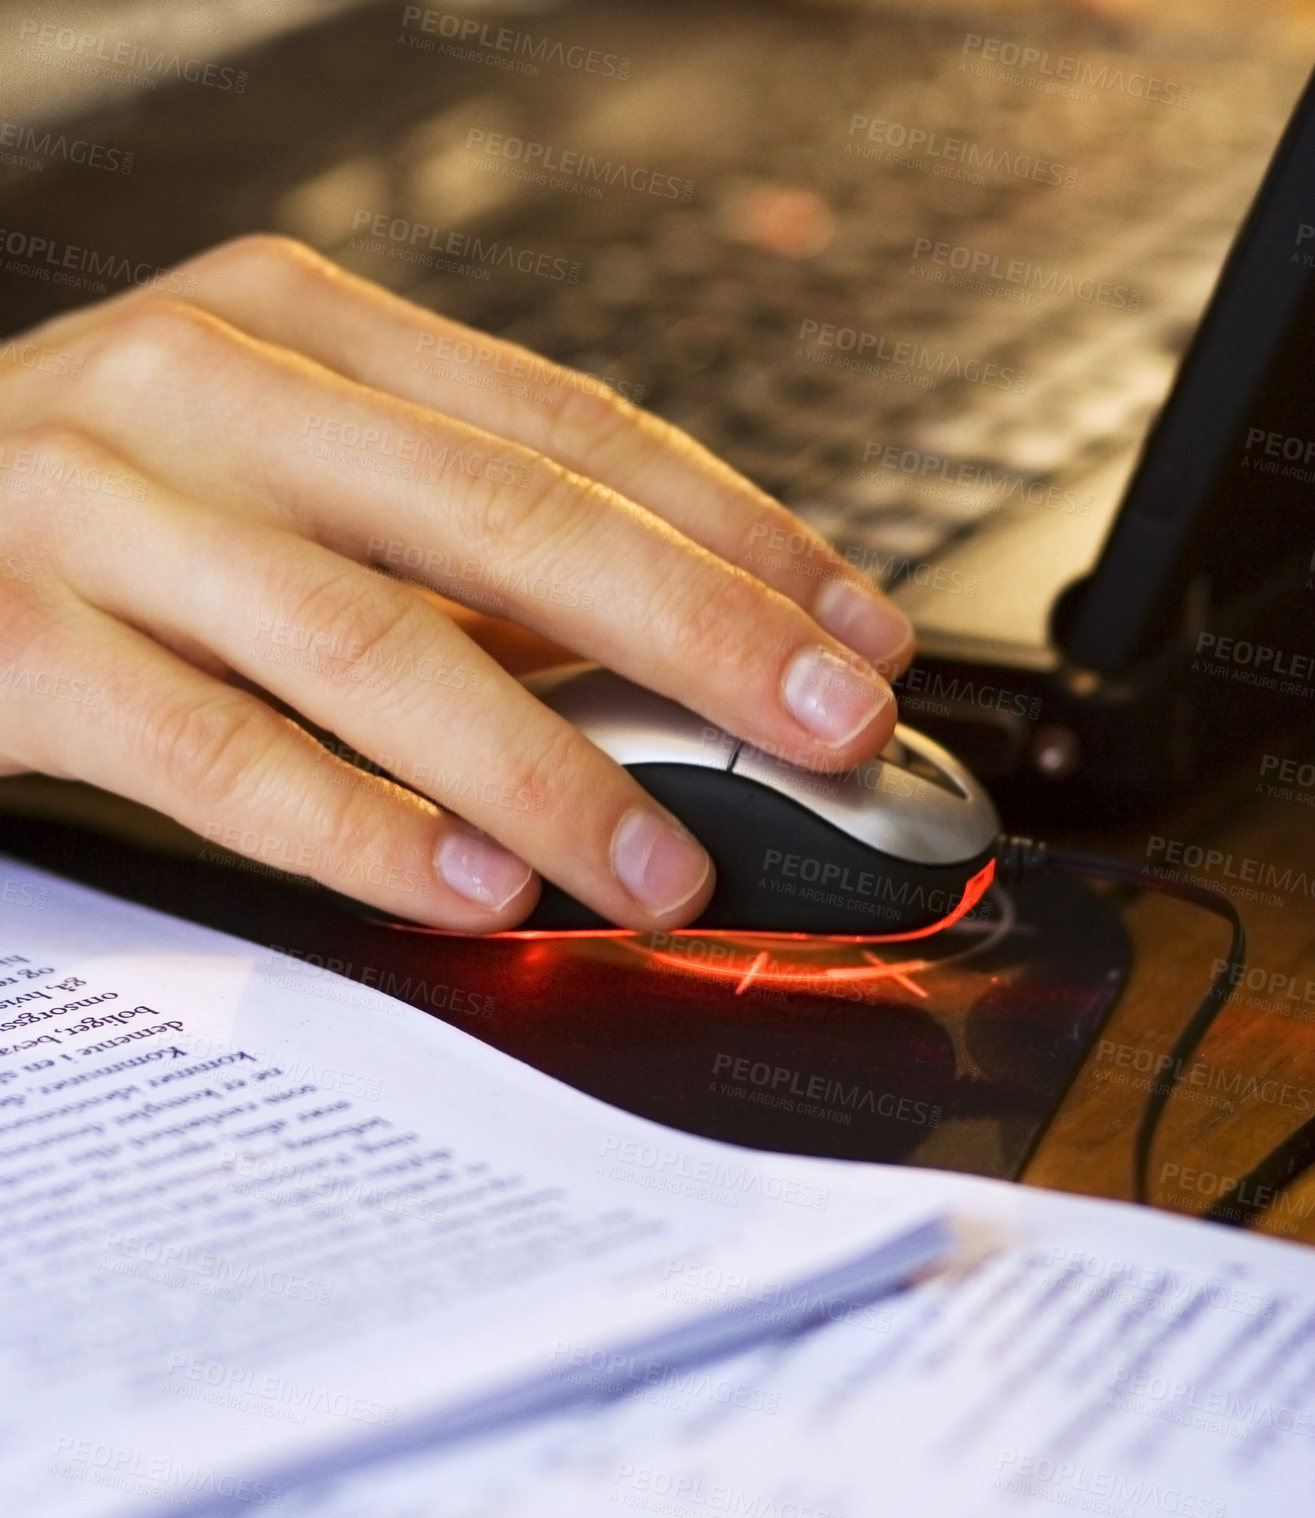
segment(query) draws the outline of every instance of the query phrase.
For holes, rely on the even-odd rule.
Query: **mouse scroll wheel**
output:
[[[923,739],[912,742],[906,741],[898,729],[877,757],[882,761],[898,767],[921,780],[936,786],[957,798],[968,795],[963,785],[929,754],[922,751]]]

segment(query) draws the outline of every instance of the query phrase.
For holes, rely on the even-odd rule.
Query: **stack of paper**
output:
[[[307,1518],[643,1514],[772,1518],[956,1518],[1054,1511],[1216,1518],[1305,1512],[1315,1460],[1315,1274],[1305,1251],[1202,1224],[965,1177],[750,1152],[676,1133],[585,1097],[421,1013],[347,981],[302,975],[283,957],[0,860],[0,1259],[7,1311],[0,1337],[0,1511],[49,1518],[170,1511],[288,1513]]]

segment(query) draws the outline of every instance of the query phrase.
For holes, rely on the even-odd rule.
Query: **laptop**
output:
[[[28,175],[0,187],[11,224],[66,223],[90,244],[132,219],[143,255],[163,264],[229,234],[272,224],[415,299],[597,375],[688,429],[823,531],[912,616],[921,651],[898,688],[905,719],[948,744],[1010,805],[1011,786],[1034,811],[1042,793],[1135,800],[1198,777],[1241,730],[1301,717],[1315,684],[1306,620],[1314,533],[1301,475],[1315,469],[1301,412],[1315,247],[1315,97],[1307,86],[1275,151],[1284,106],[1300,92],[1304,68],[1259,25],[1169,34],[1165,22],[983,4],[585,3],[351,7],[234,55],[252,81],[239,102],[180,84],[99,108],[96,131],[150,161],[204,151],[208,172],[133,211],[122,201],[136,186],[83,181],[75,211]],[[441,228],[448,257],[370,232],[382,223]],[[22,289],[15,313],[32,321],[73,297]],[[585,159],[612,166],[597,183],[570,166]]]
[[[1034,807],[1039,787],[1142,801],[1196,778],[1238,729],[1296,714],[1313,685],[1270,701],[1200,654],[1258,644],[1300,668],[1306,641],[1289,648],[1315,538],[1308,513],[1256,490],[1273,476],[1241,472],[1309,430],[1274,415],[1272,377],[1304,319],[1314,146],[1311,90],[1304,92],[1248,216],[1241,213],[1262,174],[1254,156],[1254,113],[1212,77],[1202,86],[1125,48],[1027,17],[1028,33],[870,4],[827,16],[790,6],[758,8],[751,38],[737,6],[714,7],[706,22],[670,15],[673,36],[689,23],[689,56],[670,70],[667,98],[700,100],[710,70],[733,59],[726,86],[760,96],[773,71],[788,84],[794,107],[712,168],[712,214],[675,201],[608,210],[541,195],[518,225],[550,235],[589,271],[567,299],[469,301],[470,317],[592,371],[614,372],[809,519],[894,595],[916,624],[921,653],[900,688],[902,711],[998,786],[1014,780]],[[552,34],[651,59],[652,38],[633,10],[567,5],[551,17]],[[675,166],[686,185],[708,172],[667,116],[625,141],[638,162]],[[1203,295],[1201,262],[1182,245],[1224,238],[1242,222],[1235,246],[1175,381],[1173,364]],[[1155,132],[1176,146],[1152,165],[1151,206],[1121,191],[1117,177],[1148,170],[1134,133]],[[572,145],[581,117],[558,106],[506,139]],[[1067,110],[1106,119],[1048,132],[1046,96],[1020,86],[1061,84]],[[481,169],[506,168],[477,127],[471,156]],[[491,61],[485,26],[468,44],[474,66]],[[1039,235],[1038,216],[1067,220],[1068,236]],[[885,170],[882,202],[870,195],[874,165]]]
[[[995,727],[996,757],[980,756],[983,769],[1094,783],[1104,794],[1148,798],[1185,783],[1236,748],[1237,728],[1299,720],[1315,689],[1315,639],[1310,632],[1315,544],[1310,488],[1315,479],[1315,432],[1303,414],[1315,379],[1309,359],[1315,207],[1315,84],[1304,88],[1161,408],[1144,436],[1090,473],[1067,476],[1079,499],[1049,496],[1050,511],[1001,513],[936,559],[941,571],[989,586],[970,606],[914,583],[893,592],[917,625],[927,675],[912,675],[931,703],[940,702],[962,750],[974,720],[954,686],[997,675],[1040,703],[1030,734],[1015,705]]]

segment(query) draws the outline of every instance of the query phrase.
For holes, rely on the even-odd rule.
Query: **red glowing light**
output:
[[[910,978],[913,973],[929,968],[934,962],[920,959],[888,964],[866,949],[861,951],[864,964],[847,966],[801,964],[797,957],[785,963],[774,963],[768,950],[756,946],[764,935],[737,935],[732,938],[719,938],[710,957],[692,960],[681,953],[651,950],[644,955],[646,962],[710,981],[735,981],[735,995],[742,995],[752,986],[807,992],[822,992],[838,985],[869,984],[888,979],[916,996],[926,997],[927,991]],[[828,938],[818,938],[813,945],[824,952],[834,950],[834,941]],[[744,952],[737,957],[736,944],[741,938],[754,940],[744,946]],[[745,956],[753,949],[757,950],[746,965]]]
[[[868,942],[894,942],[922,938],[939,932],[957,922],[981,900],[994,879],[996,862],[993,857],[966,884],[963,895],[951,912],[930,926],[900,934],[867,937]]]
[[[927,992],[910,977],[936,963],[920,958],[891,964],[862,946],[922,939],[941,932],[959,922],[984,896],[995,876],[995,860],[991,860],[969,880],[954,909],[929,926],[894,934],[813,934],[798,932],[675,930],[660,936],[665,940],[715,942],[715,950],[705,958],[691,959],[692,944],[684,951],[659,950],[642,941],[637,930],[618,928],[558,930],[509,930],[486,937],[530,943],[530,956],[539,956],[550,941],[610,940],[640,951],[646,962],[712,981],[735,981],[735,995],[743,995],[752,985],[818,991],[839,985],[889,980],[911,994],[926,998]],[[801,963],[801,954],[812,959],[846,945],[858,946],[863,963],[844,966]],[[443,929],[372,919],[375,924],[397,930],[453,937],[467,936]],[[774,962],[767,944],[790,948],[790,962]]]
[[[993,858],[968,881],[960,900],[950,912],[929,926],[896,934],[820,934],[801,932],[745,930],[714,930],[718,932],[732,932],[736,939],[764,939],[787,942],[791,941],[864,944],[899,942],[931,936],[958,922],[982,899],[994,879],[995,863]],[[483,936],[489,940],[535,941],[539,940],[630,939],[641,936],[636,929],[599,927],[579,929],[508,930]],[[371,925],[401,931],[451,937],[469,937],[457,931],[370,917]],[[690,928],[672,930],[665,937],[709,937],[710,930]]]

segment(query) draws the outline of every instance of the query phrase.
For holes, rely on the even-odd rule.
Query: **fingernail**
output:
[[[612,865],[618,878],[629,893],[655,916],[664,916],[679,909],[701,889],[711,869],[710,859],[701,846],[690,836],[647,810],[631,810],[617,827],[612,844]]]
[[[482,835],[462,829],[450,833],[443,839],[436,853],[436,867],[441,877],[452,890],[468,900],[499,911],[524,888],[532,874],[530,866]]]
[[[912,643],[914,635],[911,623],[899,610],[875,591],[849,581],[834,578],[822,587],[814,607],[814,619],[828,632],[874,664],[878,668],[893,667],[896,657]]]
[[[852,739],[893,699],[890,689],[878,675],[853,669],[841,659],[824,648],[812,647],[798,653],[787,669],[782,688],[785,705],[792,715],[811,732],[831,745],[840,746]]]

